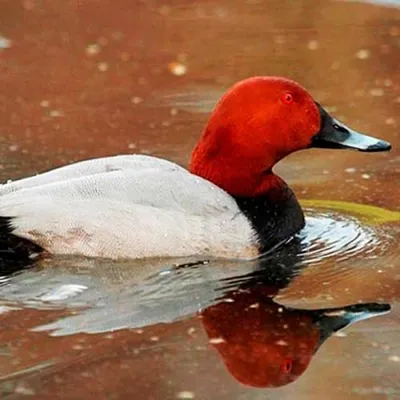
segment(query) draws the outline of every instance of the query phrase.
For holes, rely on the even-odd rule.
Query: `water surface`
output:
[[[138,152],[165,157],[185,165],[216,100],[233,82],[252,75],[285,75],[301,82],[330,112],[351,126],[391,142],[394,150],[386,154],[365,154],[348,151],[309,150],[292,155],[277,166],[276,172],[292,186],[307,212],[307,226],[296,239],[276,253],[256,262],[177,260],[152,260],[128,262],[66,258],[49,259],[11,275],[3,269],[0,280],[0,393],[2,398],[75,399],[395,399],[400,397],[400,359],[399,322],[400,271],[398,237],[400,229],[399,184],[399,79],[400,13],[398,2],[300,1],[170,1],[84,1],[25,0],[0,2],[0,178],[5,181],[89,157]],[[330,335],[348,322],[354,324]]]

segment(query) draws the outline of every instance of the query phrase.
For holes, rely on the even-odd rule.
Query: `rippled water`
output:
[[[399,63],[400,11],[396,1],[257,1],[233,2],[216,0],[195,2],[103,0],[53,2],[47,1],[0,2],[0,177],[3,182],[81,159],[112,154],[137,152],[166,157],[184,166],[214,104],[225,89],[238,80],[251,75],[286,75],[303,83],[330,112],[353,127],[392,142],[393,150],[387,154],[366,154],[342,151],[303,151],[278,164],[275,171],[292,186],[307,213],[307,226],[295,239],[258,261],[176,259],[115,262],[71,257],[48,258],[30,266],[2,265],[0,271],[0,397],[6,399],[34,398],[43,399],[308,399],[399,399],[400,344],[399,339],[400,254],[398,239],[400,231],[399,142]]]
[[[5,312],[8,304],[39,309],[72,307],[75,315],[42,326],[34,327],[35,331],[49,330],[54,335],[65,335],[83,332],[89,333],[110,332],[121,329],[143,327],[160,323],[167,323],[187,318],[208,307],[219,303],[224,296],[245,286],[261,284],[269,287],[273,296],[288,285],[303,269],[321,266],[326,280],[326,273],[335,276],[340,271],[341,276],[357,269],[357,263],[375,259],[386,252],[393,239],[378,228],[363,223],[354,216],[309,208],[305,228],[295,239],[259,260],[250,261],[181,259],[173,260],[146,260],[128,261],[121,263],[68,257],[45,260],[39,265],[24,272],[2,277],[3,285],[0,297],[4,302]]]

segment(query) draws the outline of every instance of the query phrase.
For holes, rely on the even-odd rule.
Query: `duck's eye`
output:
[[[290,358],[286,358],[288,359],[284,359],[281,365],[281,371],[286,374],[290,373],[292,369],[293,363],[292,359]]]
[[[293,97],[291,93],[285,93],[282,97],[283,102],[287,104],[291,104],[293,101]]]

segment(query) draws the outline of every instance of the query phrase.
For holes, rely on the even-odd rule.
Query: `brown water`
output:
[[[183,260],[159,260],[119,263],[80,259],[54,259],[12,275],[3,274],[0,289],[0,397],[6,399],[266,399],[400,399],[400,268],[398,238],[400,227],[400,149],[399,126],[400,86],[400,9],[397,1],[356,2],[307,0],[197,1],[0,0],[0,177],[5,181],[89,157],[136,152],[158,155],[185,165],[210,111],[221,93],[235,81],[253,75],[285,75],[301,82],[333,114],[355,128],[391,141],[394,150],[386,154],[367,154],[345,151],[309,150],[288,157],[275,170],[291,184],[307,211],[307,226],[294,243],[260,263],[214,262],[179,268]],[[358,304],[367,304],[325,313],[314,310]],[[358,322],[330,337],[330,332],[351,322]],[[384,308],[367,303],[391,303],[391,313]],[[358,320],[380,314],[376,319]]]

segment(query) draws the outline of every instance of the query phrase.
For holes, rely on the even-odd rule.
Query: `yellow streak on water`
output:
[[[375,206],[356,203],[343,201],[305,199],[307,200],[300,200],[301,205],[304,207],[329,209],[335,211],[346,212],[344,213],[354,214],[365,223],[372,225],[377,225],[392,222],[400,221],[400,212],[388,210],[387,209]]]

